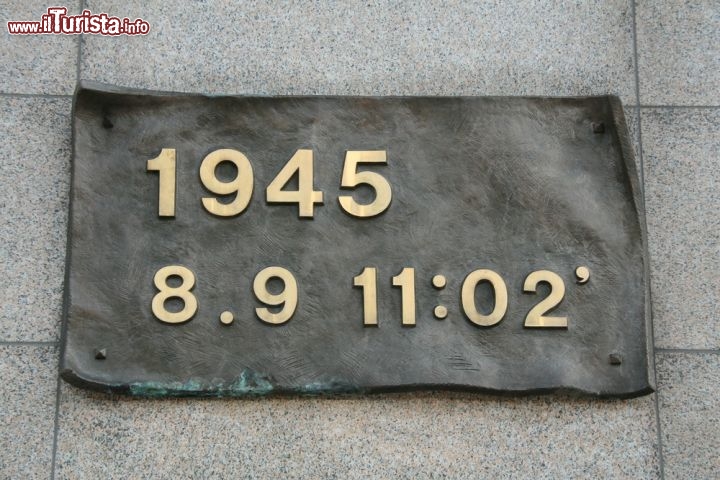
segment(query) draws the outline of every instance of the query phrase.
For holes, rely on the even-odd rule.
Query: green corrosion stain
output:
[[[179,397],[183,396],[224,397],[247,397],[264,396],[272,393],[275,389],[268,376],[261,374],[250,369],[245,369],[234,380],[227,382],[218,380],[207,382],[202,382],[195,379],[190,379],[184,382],[166,382],[152,381],[139,383],[134,383],[129,386],[130,392],[134,395],[145,397]],[[343,380],[335,379],[328,379],[302,385],[288,390],[283,390],[284,393],[292,393],[311,396],[320,395],[353,394],[362,393],[362,389],[355,385]]]
[[[135,383],[130,385],[130,390],[133,395],[148,397],[186,396],[200,393],[202,389],[202,384],[195,380],[191,379],[186,382],[153,382]]]
[[[246,368],[234,381],[228,383],[222,382],[215,384],[208,384],[192,379],[185,382],[161,382],[153,381],[133,384],[129,386],[131,394],[144,397],[166,397],[189,396],[215,396],[219,397],[228,396],[256,396],[267,395],[273,391],[273,387],[270,381],[266,377]]]
[[[224,387],[221,387],[221,390],[228,395],[235,396],[254,396],[267,395],[273,391],[273,386],[267,377],[246,368],[235,381]]]

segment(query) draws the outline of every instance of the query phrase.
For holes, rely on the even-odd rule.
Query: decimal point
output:
[[[437,319],[445,319],[447,316],[448,312],[446,307],[441,305],[437,305],[434,310],[434,314]]]
[[[438,274],[433,277],[432,282],[433,286],[438,289],[441,289],[445,287],[447,282],[445,276],[441,275]]]
[[[234,321],[234,317],[232,313],[228,311],[225,311],[220,314],[220,322],[225,325],[230,325]]]
[[[580,266],[576,268],[575,273],[577,279],[577,283],[580,284],[584,284],[588,282],[589,281],[590,273],[589,269],[585,266]]]

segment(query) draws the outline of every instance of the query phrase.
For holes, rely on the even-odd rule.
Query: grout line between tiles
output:
[[[0,92],[0,96],[20,98],[45,98],[50,99],[67,98],[71,98],[73,94],[52,94],[30,93],[22,93],[4,92]]]
[[[663,354],[674,353],[697,354],[720,354],[720,349],[695,349],[673,348],[655,348],[655,352]]]
[[[637,28],[636,0],[631,0],[632,22],[632,42],[634,67],[636,104],[640,107],[636,109],[638,152],[640,159],[640,184],[642,189],[643,207],[645,206],[645,194],[644,155],[642,137],[642,114],[641,116],[642,105],[640,101],[640,89],[638,53]],[[660,388],[657,379],[656,356],[657,349],[654,348],[652,357],[653,363],[653,369],[655,377],[656,391],[654,395],[654,403],[657,438],[656,436],[657,446],[659,471],[661,480],[665,480],[665,474],[663,448],[662,437],[659,401],[659,392]],[[648,333],[654,336],[654,332]]]
[[[720,105],[640,105],[641,108],[650,109],[667,109],[671,110],[678,109],[720,109]]]
[[[81,70],[82,52],[82,48],[84,40],[84,34],[80,34],[78,40],[77,54],[76,65],[76,87],[79,82],[81,78]],[[80,11],[82,12],[85,8],[85,0],[80,0]]]
[[[60,399],[61,395],[60,358],[58,355],[58,366],[55,405],[54,426],[52,452],[52,457],[50,477],[51,480],[55,480],[56,476],[57,452],[58,448]],[[78,85],[81,77],[81,69],[82,51],[84,35],[80,34],[78,38],[77,46],[76,67],[76,85]],[[85,0],[79,0],[79,11],[82,12],[86,6]]]
[[[641,106],[640,97],[639,67],[638,60],[637,33],[636,14],[636,4],[635,0],[632,0],[631,6],[632,12],[632,28],[633,50],[635,89],[635,100],[636,105]],[[637,129],[640,163],[640,184],[644,194],[645,189],[644,176],[644,164],[642,140],[642,132],[640,108],[638,108],[636,113],[637,115]]]
[[[658,453],[658,457],[660,472],[660,478],[664,480],[665,478],[664,457],[663,453],[662,436],[660,415],[659,398],[659,385],[654,395],[654,404],[656,421],[657,431]]]
[[[59,368],[58,369],[56,382],[54,422],[52,451],[52,459],[50,476],[51,480],[55,480],[55,468],[56,462],[59,427],[59,409],[60,405],[61,383]],[[60,360],[58,351],[58,367]]]

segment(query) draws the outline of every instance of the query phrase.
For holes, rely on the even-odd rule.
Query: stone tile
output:
[[[57,463],[58,478],[105,478],[141,472],[151,478],[383,478],[572,478],[659,478],[653,396],[624,401],[603,401],[557,397],[511,399],[456,393],[433,393],[334,398],[278,398],[251,400],[144,400],[106,397],[63,384]]]
[[[165,90],[247,94],[484,95],[555,95],[619,94],[627,104],[635,104],[631,1],[615,0],[597,3],[575,2],[455,2],[448,4],[433,1],[364,3],[354,2],[321,3],[301,2],[279,6],[269,3],[192,2],[178,9],[162,2],[90,0],[91,10],[144,19],[152,25],[147,37],[121,38],[87,36],[82,65],[82,78],[120,85]]]
[[[58,336],[64,272],[68,202],[70,155],[70,98],[21,98],[0,96],[0,137],[3,147],[0,151],[0,270],[4,279],[0,290],[0,340],[25,341],[55,340]]]
[[[720,473],[720,365],[720,355],[709,353],[702,354],[692,353],[662,353],[657,355],[657,368],[659,388],[658,393],[663,450],[665,479],[682,479],[717,478]]]
[[[52,346],[34,346],[0,345],[0,476],[4,478],[27,479],[48,478],[51,470],[54,429],[56,386],[57,358],[56,348]]]
[[[650,105],[720,105],[720,4],[717,0],[679,1],[653,0],[638,0],[636,8],[638,60],[641,104]]]
[[[3,48],[0,48],[0,90],[4,93],[72,94],[75,88],[77,72],[77,44],[80,36],[72,35],[9,35],[5,21],[40,21],[42,15],[47,13],[48,7],[58,5],[66,6],[70,14],[78,14],[80,4],[76,1],[65,3],[49,3],[43,0],[26,0],[21,2],[10,0],[0,0],[0,10],[3,14],[2,33],[4,39]]]
[[[642,135],[644,151],[649,237],[650,243],[652,287],[656,346],[672,348],[720,348],[720,318],[717,313],[720,300],[720,208],[720,171],[717,167],[720,148],[720,109],[642,109]]]

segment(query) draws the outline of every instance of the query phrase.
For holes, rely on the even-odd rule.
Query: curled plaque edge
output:
[[[522,98],[603,98],[607,99],[612,114],[625,172],[631,191],[642,242],[643,277],[644,289],[644,321],[646,344],[646,385],[634,391],[619,393],[594,392],[572,387],[533,388],[512,390],[473,386],[430,384],[366,388],[344,382],[330,382],[306,385],[300,388],[276,388],[267,377],[247,369],[240,373],[237,381],[208,388],[191,379],[186,382],[171,382],[103,383],[86,378],[66,365],[66,356],[68,317],[71,295],[69,287],[73,222],[73,191],[75,176],[76,142],[76,126],[75,117],[78,98],[83,91],[108,94],[199,97],[209,98],[238,97],[243,95],[190,93],[121,87],[94,81],[80,80],[74,91],[71,114],[71,137],[70,190],[67,222],[66,252],[60,339],[59,374],[62,379],[73,386],[104,393],[149,398],[200,397],[247,398],[285,395],[320,396],[357,395],[417,391],[458,391],[489,395],[514,397],[551,394],[559,396],[569,396],[608,399],[628,399],[651,394],[656,391],[656,379],[648,244],[644,194],[632,144],[629,137],[624,111],[620,98],[615,95],[560,97],[527,96]],[[293,95],[258,95],[258,97],[277,98],[296,97]],[[369,96],[369,98],[398,98],[394,96]]]

